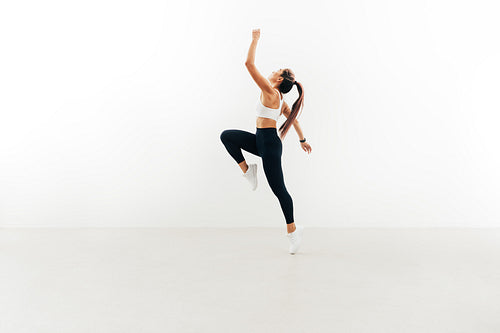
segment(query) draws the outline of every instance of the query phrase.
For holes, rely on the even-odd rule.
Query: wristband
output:
[[[302,143],[306,141],[306,138],[302,139],[304,140],[298,140]]]

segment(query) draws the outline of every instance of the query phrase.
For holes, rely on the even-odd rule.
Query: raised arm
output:
[[[260,37],[260,29],[253,30],[252,41],[248,52],[247,59],[245,65],[253,79],[262,91],[265,94],[274,95],[275,91],[272,86],[268,79],[261,75],[255,64],[255,56],[257,44]]]

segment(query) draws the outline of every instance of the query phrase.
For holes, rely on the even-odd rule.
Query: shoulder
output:
[[[278,99],[282,99],[282,95],[283,96],[281,92],[277,89],[274,89],[275,93],[274,95],[276,95],[280,98]]]
[[[278,96],[279,99],[282,99],[282,95],[280,91],[277,89],[273,89],[274,92],[272,94],[264,91],[263,89],[261,92],[262,96],[267,97],[272,99],[274,95],[275,96]]]
[[[282,114],[286,116],[287,118],[290,113],[290,109],[286,102],[283,99],[283,103],[281,109],[280,115]]]

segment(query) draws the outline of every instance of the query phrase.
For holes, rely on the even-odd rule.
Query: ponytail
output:
[[[280,137],[282,141],[285,137],[289,129],[293,124],[298,116],[299,110],[304,107],[303,106],[303,101],[304,97],[302,84],[295,80],[292,85],[296,85],[297,89],[298,89],[299,95],[298,99],[293,103],[290,114],[286,121],[280,126],[279,131]]]

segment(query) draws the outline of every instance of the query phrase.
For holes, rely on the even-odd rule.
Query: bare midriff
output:
[[[275,120],[268,118],[261,117],[257,117],[256,122],[256,127],[259,128],[267,128],[272,127],[276,128],[277,127],[277,123]],[[270,101],[268,100],[262,101],[262,98],[263,96],[261,92],[261,101],[263,105],[270,108],[274,108],[279,107],[279,104],[273,107],[268,106],[265,104],[269,104]]]
[[[278,123],[274,120],[269,118],[259,117],[257,117],[256,122],[256,127],[259,128],[265,128],[272,127],[276,128],[277,124]]]

